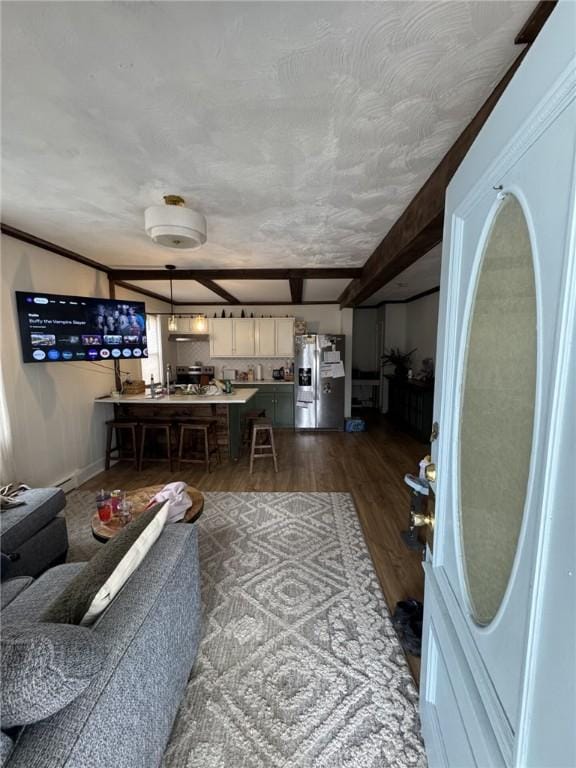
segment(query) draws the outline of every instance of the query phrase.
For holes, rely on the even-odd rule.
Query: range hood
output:
[[[178,342],[209,341],[209,333],[199,333],[175,332],[168,335],[168,340]]]

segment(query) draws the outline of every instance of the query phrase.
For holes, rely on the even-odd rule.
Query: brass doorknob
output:
[[[425,478],[430,482],[436,482],[436,465],[433,463],[431,463],[426,466],[425,471]]]
[[[411,511],[411,523],[412,527],[419,527],[428,526],[433,527],[435,518],[434,512],[429,512],[428,514],[418,513]]]

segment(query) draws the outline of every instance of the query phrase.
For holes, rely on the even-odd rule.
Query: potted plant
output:
[[[401,352],[399,348],[392,347],[388,350],[384,349],[384,353],[381,358],[381,365],[395,365],[395,375],[402,378],[406,377],[409,367],[410,369],[411,357],[417,348],[415,348],[409,352],[405,353]]]

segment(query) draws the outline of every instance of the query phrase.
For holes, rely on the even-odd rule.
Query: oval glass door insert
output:
[[[522,525],[529,477],[535,402],[537,355],[537,315],[533,261],[529,233],[522,208],[514,195],[508,195],[496,215],[486,242],[478,277],[468,333],[460,427],[460,494],[461,540],[466,581],[474,620],[481,625],[490,624],[499,609],[510,578]]]

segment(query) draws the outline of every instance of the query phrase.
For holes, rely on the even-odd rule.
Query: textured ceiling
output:
[[[519,52],[512,40],[532,10],[535,2],[272,2],[268,3],[170,2],[3,2],[3,221],[110,265],[156,266],[171,262],[179,266],[240,267],[357,266],[363,264]],[[208,244],[197,252],[175,252],[154,245],[143,232],[143,210],[167,193],[179,193],[208,216]]]
[[[350,282],[348,279],[306,279],[303,285],[303,300],[308,302],[311,301],[329,301],[334,299],[334,297],[339,297]]]

